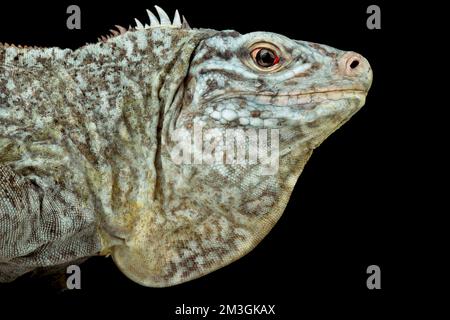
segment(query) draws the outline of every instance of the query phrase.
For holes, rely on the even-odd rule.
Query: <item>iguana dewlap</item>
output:
[[[10,281],[31,270],[72,263],[79,259],[99,254],[112,256],[118,267],[131,279],[145,286],[161,287],[181,283],[204,275],[230,263],[252,250],[271,229],[283,213],[297,179],[313,150],[361,108],[372,81],[372,73],[368,61],[357,53],[341,51],[324,45],[290,39],[274,33],[256,32],[242,35],[237,32],[190,28],[177,12],[173,21],[158,7],[159,20],[149,11],[150,26],[137,22],[137,27],[129,30],[120,27],[109,37],[75,50],[52,48],[28,48],[0,45],[0,282]],[[263,163],[235,163],[226,152],[243,147],[248,151],[253,140],[246,135],[229,150],[218,140],[211,144],[211,132],[225,137],[229,132],[256,133],[258,143],[277,148],[276,168],[269,173]],[[202,157],[205,148],[217,153],[215,158]],[[188,152],[177,158],[180,148]],[[247,158],[257,153],[250,151]]]

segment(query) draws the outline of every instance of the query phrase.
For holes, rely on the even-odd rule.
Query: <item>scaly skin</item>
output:
[[[259,32],[242,35],[234,31],[218,31],[206,29],[190,29],[176,17],[172,26],[158,8],[162,25],[152,25],[118,33],[113,37],[75,50],[0,47],[0,181],[3,186],[0,195],[0,215],[6,223],[0,224],[0,281],[8,281],[35,268],[56,265],[97,254],[111,254],[118,267],[131,279],[145,286],[163,287],[181,283],[204,275],[228,264],[252,250],[270,230],[282,214],[295,184],[313,149],[350,118],[364,103],[372,78],[370,66],[362,56],[313,43],[293,40],[273,33]],[[276,170],[268,174],[261,163],[244,165],[231,163],[181,162],[173,160],[178,146],[177,134],[190,135],[199,127],[223,134],[235,130],[279,133],[279,153]],[[268,68],[259,66],[253,53],[260,48],[269,48],[279,56],[279,62]],[[60,210],[35,211],[24,220],[24,212],[39,207],[39,197],[27,197],[31,189],[40,194],[55,195],[49,203]],[[24,225],[38,225],[43,214],[50,214],[47,224],[61,229],[51,239],[41,236],[52,227],[24,230]],[[198,144],[192,143],[192,159],[199,159],[201,154]],[[24,206],[13,206],[14,198],[20,198]],[[240,146],[249,147],[250,139],[243,139]],[[226,150],[224,145],[218,144],[214,151]],[[68,241],[64,236],[67,231],[74,235]],[[66,250],[68,246],[82,250]]]

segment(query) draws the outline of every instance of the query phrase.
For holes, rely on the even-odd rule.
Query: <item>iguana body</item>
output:
[[[362,106],[371,82],[371,70],[366,60],[359,55],[312,43],[291,40],[276,34],[260,32],[244,35],[231,31],[191,29],[176,16],[172,25],[163,11],[157,8],[161,23],[150,13],[151,26],[138,25],[135,30],[121,31],[113,37],[75,50],[0,47],[0,281],[10,281],[34,268],[55,266],[98,254],[111,254],[118,267],[131,279],[146,286],[169,286],[196,278],[224,266],[249,252],[270,230],[282,214],[296,181],[313,150]],[[223,163],[206,164],[202,162],[179,163],[173,160],[173,151],[177,144],[174,133],[191,132],[198,126],[224,133],[228,129],[276,129],[279,134],[279,169],[271,174],[263,173],[261,163],[247,165]],[[199,153],[198,146],[193,143],[193,158]]]

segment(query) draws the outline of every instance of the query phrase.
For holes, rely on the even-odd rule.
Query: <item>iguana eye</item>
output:
[[[259,71],[268,72],[272,72],[278,70],[285,62],[286,58],[283,54],[283,52],[280,48],[273,44],[268,42],[257,42],[250,45],[248,50],[250,58],[244,60],[247,65],[248,66]]]
[[[280,58],[279,57],[275,51],[271,49],[262,47],[263,48],[258,48],[254,49],[251,53],[253,59],[258,66],[264,68],[269,68],[275,65],[279,62]]]

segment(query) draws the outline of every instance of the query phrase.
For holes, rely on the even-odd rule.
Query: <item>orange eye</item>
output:
[[[268,48],[262,47],[264,48],[258,48],[254,49],[251,53],[251,55],[253,59],[258,66],[262,68],[269,68],[279,63],[280,59],[276,52]]]

